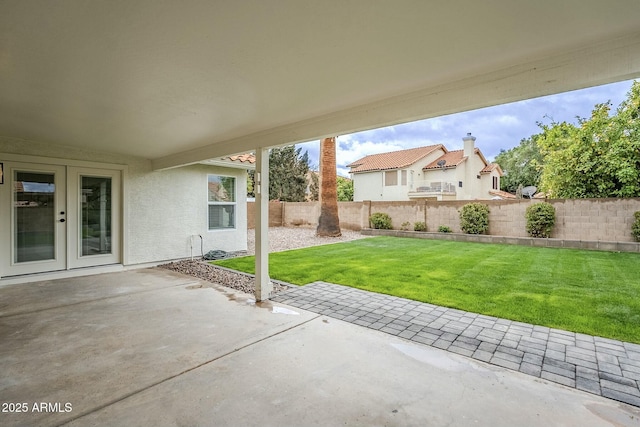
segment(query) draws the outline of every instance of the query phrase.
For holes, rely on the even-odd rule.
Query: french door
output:
[[[12,162],[4,162],[3,167],[3,182],[0,186],[0,229],[2,261],[0,272],[2,276],[29,274],[116,263],[120,262],[120,171],[82,168],[67,166]]]

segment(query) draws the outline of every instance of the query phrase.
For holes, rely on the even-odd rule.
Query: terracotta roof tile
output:
[[[505,191],[499,190],[489,190],[489,194],[500,197],[503,199],[516,199],[516,195]]]
[[[437,163],[443,160],[445,161],[444,168],[453,168],[462,163],[467,158],[464,155],[464,150],[454,150],[446,153],[440,157],[424,167],[423,170],[432,169],[438,169],[442,167]]]
[[[254,154],[252,153],[247,153],[243,154],[231,156],[230,156],[222,158],[222,160],[228,160],[226,159],[233,161],[243,163],[247,162],[251,164],[255,164],[256,159]]]
[[[503,174],[501,167],[496,163],[489,163],[479,172],[482,174],[489,173],[497,169],[501,177]]]
[[[382,170],[397,169],[409,166],[438,149],[442,149],[446,152],[446,148],[441,144],[433,145],[385,153],[370,155],[353,162],[346,166],[351,168],[350,172],[354,173],[377,170]]]

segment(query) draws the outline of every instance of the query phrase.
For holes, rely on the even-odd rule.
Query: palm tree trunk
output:
[[[335,137],[322,139],[320,146],[320,192],[319,196],[321,208],[321,212],[318,223],[316,234],[320,236],[334,237],[341,236],[341,232],[339,224],[337,197],[337,178]]]

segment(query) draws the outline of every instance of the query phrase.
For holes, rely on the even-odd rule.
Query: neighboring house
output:
[[[465,149],[450,151],[441,144],[367,156],[348,165],[354,181],[354,201],[373,200],[413,200],[417,199],[454,200],[490,199],[495,196],[489,192],[500,189],[500,178],[503,174],[498,164],[487,162],[481,151],[474,146],[476,138],[468,134],[463,140]]]
[[[155,263],[200,255],[202,249],[206,252],[213,249],[229,251],[245,250],[247,245],[246,204],[246,170],[254,168],[254,155],[230,156],[172,169],[153,171],[150,160],[4,138],[0,138],[0,277],[4,279],[30,274],[81,269],[84,275],[87,267],[101,267],[95,272],[119,270],[127,266]]]

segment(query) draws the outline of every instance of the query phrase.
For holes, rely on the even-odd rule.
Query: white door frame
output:
[[[19,275],[37,273],[45,271],[55,271],[67,269],[66,249],[67,231],[66,214],[67,210],[66,191],[66,170],[65,166],[19,162],[4,162],[4,183],[0,188],[0,205],[2,222],[1,233],[3,260],[2,275]],[[54,240],[53,245],[54,250],[52,259],[30,261],[17,261],[17,237],[16,233],[17,221],[17,208],[14,201],[14,193],[16,186],[15,175],[17,171],[47,174],[54,174],[54,207],[52,214]],[[19,209],[33,209],[28,207],[23,207]]]
[[[116,170],[90,168],[84,167],[68,167],[67,171],[68,187],[68,249],[67,256],[69,269],[121,263],[121,246],[120,242],[121,228],[120,220],[121,214],[121,172]],[[82,177],[110,178],[111,182],[111,212],[109,253],[90,255],[83,255],[81,241],[83,236],[82,223]]]
[[[123,264],[124,260],[123,247],[124,212],[123,199],[123,182],[127,167],[123,165],[103,164],[86,161],[80,161],[32,156],[0,153],[0,161],[3,165],[3,184],[0,184],[0,277],[15,276],[58,271],[93,266]],[[55,262],[40,261],[15,263],[14,239],[13,186],[14,173],[15,169],[36,172],[56,172],[56,226],[55,243],[56,249]],[[82,234],[80,222],[81,180],[82,176],[110,178],[112,187],[111,253],[86,256],[81,255],[80,240]],[[66,221],[59,222],[60,218]]]

